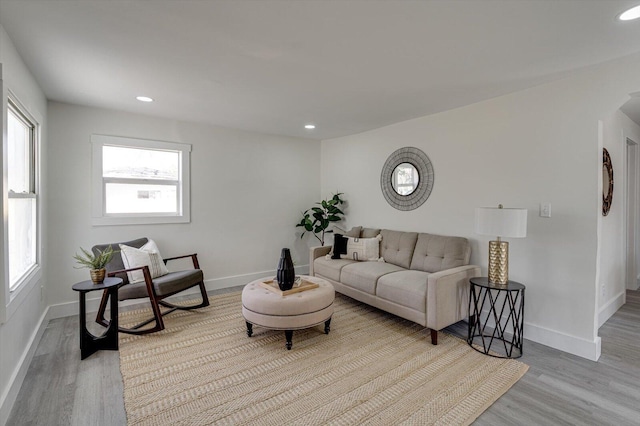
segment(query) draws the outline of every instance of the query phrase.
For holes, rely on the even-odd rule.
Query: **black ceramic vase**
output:
[[[295,272],[294,267],[289,248],[283,248],[281,254],[277,270],[276,278],[278,283],[279,288],[283,291],[290,290],[293,286],[295,279]]]

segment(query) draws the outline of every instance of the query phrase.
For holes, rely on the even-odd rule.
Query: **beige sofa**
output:
[[[429,328],[433,345],[437,345],[437,331],[467,317],[469,293],[469,279],[481,275],[480,266],[469,265],[471,246],[466,238],[434,235],[433,234],[370,229],[357,227],[348,232],[353,236],[357,235],[361,238],[375,237],[379,233],[382,238],[380,242],[380,255],[385,261],[358,261],[350,259],[333,259],[329,256],[333,246],[314,247],[310,251],[310,275],[324,278],[333,284],[336,291],[370,305]]]

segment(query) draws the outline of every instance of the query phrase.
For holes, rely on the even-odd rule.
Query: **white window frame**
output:
[[[2,237],[2,278],[3,284],[0,290],[0,324],[4,323],[15,314],[26,297],[42,279],[42,222],[41,213],[42,209],[40,161],[41,135],[42,131],[38,112],[27,109],[11,91],[3,87],[2,74],[0,66],[0,93],[2,93],[2,116],[0,123],[2,130],[2,186],[3,190],[2,203],[3,219]],[[8,269],[9,261],[8,228],[8,165],[7,161],[8,147],[8,117],[9,103],[33,125],[33,151],[32,155],[34,163],[33,177],[34,181],[32,186],[35,191],[36,207],[36,263],[20,279],[13,289],[10,289],[10,278]],[[14,194],[15,198],[30,196],[25,194]]]
[[[91,136],[92,150],[92,226],[125,225],[160,224],[173,223],[190,223],[190,159],[191,145],[179,143],[149,140],[95,134]],[[180,156],[180,162],[179,181],[171,181],[177,185],[178,195],[178,213],[128,213],[106,214],[106,201],[105,184],[114,182],[143,183],[158,183],[157,180],[114,178],[103,177],[103,146],[108,146],[178,152]]]

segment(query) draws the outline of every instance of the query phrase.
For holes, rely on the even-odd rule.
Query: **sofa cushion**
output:
[[[340,281],[341,269],[345,266],[353,263],[357,263],[356,261],[348,259],[327,259],[325,256],[314,259],[314,275],[320,275],[322,276],[338,282]]]
[[[376,295],[381,298],[416,310],[420,312],[426,312],[426,298],[428,273],[422,271],[404,270],[385,275],[379,278],[376,290]]]
[[[340,259],[342,254],[343,255],[347,253],[347,248],[348,238],[340,234],[334,234],[334,243],[332,247],[331,258],[334,259]]]
[[[379,278],[390,273],[403,270],[400,266],[382,262],[356,262],[342,268],[340,275],[340,282],[344,284],[364,292],[374,295],[376,294],[376,284]]]
[[[362,228],[361,226],[354,226],[348,231],[343,233],[344,236],[347,237],[360,237],[361,232]]]
[[[377,261],[380,256],[379,254],[380,238],[350,238],[349,236],[344,255],[343,253],[340,258],[344,258],[361,261]]]
[[[415,245],[417,240],[418,234],[414,232],[405,232],[386,230],[382,230],[381,233],[382,237],[380,255],[384,258],[385,262],[400,266],[406,269],[409,269],[414,251]]]
[[[424,233],[420,233],[416,244],[411,263],[410,269],[423,271],[432,273],[447,269],[463,266],[469,264],[470,254],[470,244],[466,238],[435,235]]]
[[[380,229],[372,228],[362,228],[362,229],[359,236],[362,238],[372,238],[377,237],[380,233]]]

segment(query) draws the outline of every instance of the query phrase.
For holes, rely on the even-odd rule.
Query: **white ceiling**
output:
[[[451,0],[400,1],[312,0],[301,1],[79,0],[0,0],[0,22],[48,97],[53,100],[276,134],[323,139],[346,135],[488,99],[560,77],[573,70],[640,51],[640,21],[616,22],[615,15],[640,1],[596,0]],[[156,102],[146,105],[135,100],[136,95],[152,96]],[[314,122],[318,129],[309,132],[302,127],[305,123]]]

